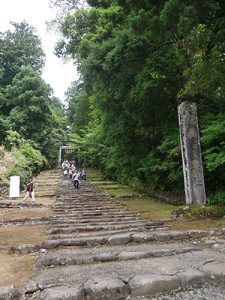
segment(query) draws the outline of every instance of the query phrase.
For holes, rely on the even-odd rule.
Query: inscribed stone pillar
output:
[[[193,204],[204,205],[206,200],[203,170],[201,152],[199,132],[197,114],[196,104],[189,102],[184,102],[179,105],[178,109],[180,132],[181,147],[182,155],[183,169],[186,201],[186,204]]]
[[[59,152],[58,163],[60,167],[61,165],[61,159],[62,151],[61,146],[60,144]]]

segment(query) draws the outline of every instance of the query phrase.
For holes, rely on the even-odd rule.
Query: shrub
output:
[[[42,154],[38,150],[33,148],[29,143],[22,143],[19,147],[15,147],[12,149],[12,153],[16,160],[13,164],[10,164],[7,170],[6,175],[7,177],[14,176],[20,176],[20,182],[22,187],[24,183],[25,183],[28,177],[37,173],[40,171],[46,161],[46,160]]]

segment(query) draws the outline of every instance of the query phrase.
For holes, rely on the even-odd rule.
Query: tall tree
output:
[[[72,131],[74,132],[82,135],[84,131],[90,120],[89,114],[90,112],[90,105],[87,93],[86,92],[83,83],[79,80],[79,81],[72,82],[71,86],[69,88],[66,93],[67,111],[68,119],[72,127]]]
[[[34,28],[24,21],[20,23],[16,23],[12,22],[13,30],[9,30],[5,32],[0,32],[0,57],[1,67],[0,86],[3,87],[11,83],[15,75],[19,72],[21,67],[26,66],[30,66],[36,71],[40,74],[44,65],[45,60],[45,56],[41,45],[41,41],[39,37],[38,37]]]
[[[49,150],[52,146],[52,134],[56,129],[62,127],[65,120],[61,122],[59,119],[59,111],[60,109],[56,100],[52,99],[52,90],[34,70],[30,67],[25,67],[13,78],[12,85],[8,85],[6,89],[6,104],[10,111],[8,119],[11,129],[16,131],[24,138],[28,140],[32,140],[46,157],[49,158]],[[56,143],[59,144],[60,140]]]

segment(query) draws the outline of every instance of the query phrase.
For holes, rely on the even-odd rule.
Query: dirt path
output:
[[[53,214],[52,204],[53,206],[55,199],[54,197],[58,188],[60,174],[58,170],[42,172],[39,176],[35,178],[35,182],[36,204],[32,205],[33,204],[29,201],[25,203],[22,200],[25,193],[21,193],[20,198],[15,200],[10,200],[6,198],[0,201],[0,274],[0,286],[10,285],[14,285],[18,288],[24,286],[28,280],[32,277],[35,270],[35,267],[38,251],[34,249],[35,245],[40,247],[43,241],[47,239],[47,230],[50,218]],[[23,245],[23,250],[18,250],[11,254],[12,247],[18,247],[19,245]],[[41,196],[44,192],[46,196]],[[33,248],[27,247],[33,245]]]

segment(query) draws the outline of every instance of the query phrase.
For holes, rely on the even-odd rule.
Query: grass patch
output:
[[[19,209],[8,209],[7,211],[1,210],[0,211],[0,220],[5,222],[7,221],[11,221],[17,219],[21,219],[25,218],[30,219],[46,217],[52,216],[53,214],[53,210],[50,208],[33,208],[31,209],[27,208],[26,208],[18,210]]]
[[[120,203],[128,207],[132,211],[136,213],[140,213],[143,217],[149,220],[165,220],[165,223],[173,230],[189,230],[193,229],[200,230],[207,230],[220,228],[225,227],[225,218],[217,220],[213,219],[192,219],[184,218],[173,220],[172,221],[171,216],[176,206],[171,205],[169,204],[161,203],[149,197],[141,198],[121,199]]]
[[[170,227],[171,229],[176,230],[188,230],[192,229],[201,230],[207,230],[220,228],[225,227],[225,219],[217,220],[212,220],[208,219],[202,220],[194,220],[180,219],[182,220],[168,221],[167,223]]]
[[[149,197],[140,198],[124,199],[123,198],[120,202],[124,205],[128,207],[128,208],[136,213],[140,213],[143,217],[152,220],[161,220],[170,219],[172,211],[175,209],[175,206],[163,203],[161,203]]]
[[[48,226],[46,225],[32,225],[28,226],[14,226],[4,227],[0,228],[0,247],[6,247],[15,246],[21,244],[40,244],[45,240],[47,239],[47,230]]]
[[[98,181],[102,181],[104,180],[98,177],[95,177],[87,176],[87,180],[91,181],[89,182]]]
[[[95,181],[91,181],[91,183],[98,185],[104,185],[102,186],[109,185],[118,184],[116,182],[110,181],[105,181],[103,180],[99,181],[101,180],[97,180]]]
[[[100,189],[104,189],[108,190],[109,189],[114,190],[118,189],[122,190],[120,189],[124,189],[128,190],[128,187],[127,186],[123,186],[118,184],[110,184],[104,185],[100,184],[102,185],[97,185]]]

